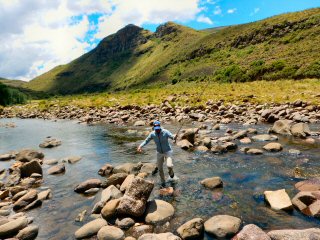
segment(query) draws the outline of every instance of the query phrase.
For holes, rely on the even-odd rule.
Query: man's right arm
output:
[[[150,133],[146,139],[139,145],[138,150],[140,153],[142,151],[142,147],[143,147],[149,143],[151,141],[152,137],[152,133]]]

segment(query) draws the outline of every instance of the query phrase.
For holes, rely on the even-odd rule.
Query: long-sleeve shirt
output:
[[[168,140],[169,138],[173,140],[174,138],[174,137],[171,132],[165,129],[161,129],[161,131],[159,134],[154,131],[150,133],[146,139],[140,145],[141,148],[147,144],[153,139],[156,145],[157,151],[157,152],[161,153],[165,153],[172,150],[171,146]]]

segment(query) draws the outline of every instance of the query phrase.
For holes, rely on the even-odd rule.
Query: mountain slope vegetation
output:
[[[257,22],[227,27],[199,31],[171,22],[159,26],[154,33],[133,25],[129,25],[102,40],[96,48],[68,64],[59,66],[25,84],[24,87],[36,91],[42,91],[54,94],[70,94],[88,92],[124,90],[135,88],[143,88],[150,85],[159,86],[181,82],[202,81],[231,82],[243,82],[261,80],[320,78],[320,7],[300,12],[290,13],[276,16]]]

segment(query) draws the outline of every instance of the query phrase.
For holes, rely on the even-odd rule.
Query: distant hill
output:
[[[240,82],[262,80],[320,78],[320,7],[304,11],[279,15],[257,22],[227,27],[208,29],[199,31],[171,22],[159,26],[154,33],[133,25],[129,25],[102,40],[95,49],[74,60],[68,64],[59,66],[27,83],[22,87],[37,91],[42,91],[54,94],[67,94],[113,90],[122,90],[135,87],[139,88],[152,84],[174,84],[180,81],[201,81],[206,80],[224,82]]]

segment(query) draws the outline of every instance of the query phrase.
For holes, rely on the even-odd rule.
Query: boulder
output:
[[[277,152],[282,150],[283,148],[281,144],[279,143],[271,142],[273,143],[269,143],[264,146],[263,149],[270,152]]]
[[[146,212],[145,222],[149,224],[159,224],[164,223],[171,219],[172,218],[174,214],[174,210],[173,206],[169,203],[162,200],[157,200],[158,199],[148,202]]]
[[[262,229],[257,226],[253,224],[249,224],[249,225],[244,226],[242,230],[234,237],[233,236],[232,240],[271,240],[271,239]]]
[[[107,221],[103,220],[105,219],[98,218],[86,224],[76,231],[75,234],[76,239],[81,239],[88,238],[97,234],[99,230],[103,227],[108,225]]]
[[[9,197],[9,195],[10,191],[7,189],[3,191],[0,191],[0,200],[4,200],[5,198]]]
[[[263,154],[263,151],[261,149],[251,148],[246,151],[244,152],[247,154],[255,155],[259,155]]]
[[[240,227],[241,221],[239,218],[227,215],[218,215],[211,218],[204,223],[205,231],[210,234],[218,238],[224,238],[229,236],[233,236],[238,232]]]
[[[132,234],[131,234],[134,238],[138,239],[141,236],[148,233],[153,233],[153,226],[151,225],[138,225],[140,224],[137,225],[132,227]]]
[[[250,138],[246,137],[241,139],[240,138],[240,142],[243,144],[250,144],[252,142]]]
[[[106,202],[112,199],[117,199],[122,197],[123,196],[122,192],[113,185],[110,186],[102,191],[101,197],[101,201],[104,202]]]
[[[113,166],[109,164],[105,164],[104,166],[99,169],[98,174],[102,176],[106,176],[110,175],[113,171],[114,167]]]
[[[245,137],[247,137],[247,130],[242,130],[237,133],[233,135],[233,139],[241,139]]]
[[[177,146],[178,146],[184,150],[187,150],[193,147],[193,144],[186,139],[182,140],[177,142]]]
[[[220,177],[210,177],[212,178],[207,178],[201,181],[200,184],[210,189],[219,188],[223,187],[223,183]]]
[[[131,218],[124,218],[122,219],[118,219],[116,220],[116,224],[119,228],[123,229],[127,229],[131,227],[135,224],[135,221]]]
[[[148,234],[143,234],[142,236],[137,239],[140,240],[181,240],[181,238],[171,233],[161,233],[157,234],[151,233],[146,233]]]
[[[104,187],[107,187],[111,185],[118,186],[116,185],[121,185],[124,181],[128,175],[127,173],[115,173],[117,174],[112,174],[112,175],[108,177],[105,183],[103,183]]]
[[[63,161],[61,162],[67,162],[71,164],[73,164],[78,162],[83,158],[79,156],[70,156],[61,160]]]
[[[203,219],[199,218],[195,218],[187,222],[180,226],[177,230],[178,233],[181,238],[187,240],[202,239],[203,237],[204,227],[204,223]]]
[[[194,144],[195,140],[195,136],[199,129],[195,129],[192,128],[188,129],[184,129],[179,137],[179,139],[184,140],[186,140],[192,144]]]
[[[139,120],[135,122],[134,125],[135,126],[145,126],[146,124],[146,122],[142,120]]]
[[[130,176],[129,174],[121,185],[120,190],[121,192],[125,192],[128,187],[131,183],[135,177],[135,176],[134,174],[130,174]]]
[[[48,169],[47,173],[50,175],[53,175],[65,173],[65,166],[62,162],[62,164],[59,164],[52,167]]]
[[[131,216],[138,217],[142,216],[145,211],[147,201],[153,189],[154,185],[154,183],[143,179],[136,176],[128,187],[124,195],[121,199],[120,203],[117,209],[117,212],[121,214]]]
[[[266,134],[261,134],[259,135],[253,136],[252,139],[256,141],[273,141],[278,140],[278,137],[274,135]]]
[[[227,150],[224,146],[220,145],[214,145],[216,146],[211,146],[213,147],[209,150],[213,153],[216,154],[221,154],[227,152]]]
[[[154,163],[143,163],[143,164],[140,170],[142,172],[144,172],[148,174],[154,174],[156,173],[158,169],[156,164]]]
[[[39,143],[39,147],[44,148],[51,148],[56,147],[61,145],[61,141],[53,138],[49,138],[47,139],[43,142],[40,145]]]
[[[20,240],[31,240],[36,239],[37,235],[38,237],[39,227],[34,225],[30,225],[24,228],[25,229],[20,230],[16,237],[17,238]]]
[[[99,179],[90,179],[83,182],[75,187],[74,191],[78,193],[83,193],[89,189],[92,188],[100,188],[101,184],[101,180]]]
[[[25,216],[14,219],[4,224],[0,225],[0,238],[3,239],[15,236],[21,229],[25,228],[28,224],[28,220]]]
[[[300,191],[316,191],[320,190],[320,177],[316,177],[316,178],[309,179],[307,180],[301,181],[295,184],[295,187]]]
[[[108,201],[102,209],[101,212],[102,217],[107,220],[115,216],[118,205],[119,207],[120,199],[113,199],[109,201]]]
[[[292,121],[288,120],[279,120],[275,122],[273,126],[270,130],[270,132],[279,134],[284,135],[291,135],[291,130]]]
[[[202,146],[197,146],[195,149],[196,151],[201,152],[207,152],[209,149],[205,146],[200,145]]]
[[[142,164],[141,163],[135,164],[137,163],[126,163],[115,167],[114,166],[113,172],[114,174],[117,173],[135,174],[139,172],[142,166]]]
[[[29,162],[34,159],[42,159],[44,158],[44,154],[41,152],[35,150],[29,149],[25,149],[18,152],[18,154],[16,156],[16,161],[25,162]]]
[[[35,200],[29,204],[24,208],[25,211],[29,211],[29,210],[33,209],[42,205],[42,201],[39,199],[37,199]]]
[[[320,239],[320,229],[318,228],[312,228],[308,229],[299,230],[295,229],[292,229],[276,230],[268,232],[268,236],[273,240],[313,240]]]
[[[97,235],[98,239],[99,240],[123,240],[125,237],[125,235],[123,231],[119,228],[112,226],[104,226],[99,230]]]
[[[28,205],[37,199],[37,190],[33,189],[31,190],[23,196],[17,200],[14,204],[13,209],[16,211],[26,207]]]
[[[52,198],[52,193],[51,189],[46,189],[48,190],[41,191],[38,195],[38,199],[43,200],[41,201],[46,200]]]
[[[296,137],[305,138],[310,135],[311,135],[311,132],[307,124],[305,123],[299,123],[292,125],[290,131],[291,129],[291,134]]]
[[[4,154],[0,155],[0,161],[5,161],[10,160],[15,158],[15,155],[14,154],[6,153],[8,154]]]
[[[34,173],[37,173],[42,175],[42,168],[39,162],[40,161],[34,160],[31,161],[24,164],[20,167],[20,173],[22,178],[29,177]]]
[[[277,210],[292,210],[293,208],[292,202],[291,201],[288,195],[285,190],[286,189],[279,189],[281,190],[271,191],[266,191],[264,192],[265,200],[268,202],[272,209]]]

